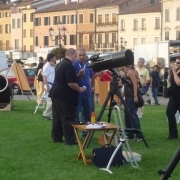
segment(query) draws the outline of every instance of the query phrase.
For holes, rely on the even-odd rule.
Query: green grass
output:
[[[129,142],[132,151],[136,152],[142,155],[142,160],[138,163],[141,169],[134,169],[129,164],[118,167],[111,167],[111,169],[114,173],[113,175],[100,170],[92,165],[85,166],[82,160],[76,160],[76,156],[79,151],[78,146],[69,147],[63,144],[53,144],[51,138],[51,122],[41,117],[43,109],[39,109],[35,115],[33,113],[35,106],[35,102],[29,101],[14,101],[15,106],[12,112],[7,111],[5,112],[0,111],[0,180],[67,180],[112,180],[116,179],[127,180],[153,180],[160,179],[160,177],[157,173],[158,170],[166,167],[179,145],[179,140],[166,140],[165,138],[168,134],[168,126],[165,112],[166,108],[165,106],[149,106],[145,107],[145,116],[140,120],[142,129],[148,144],[149,144],[150,148],[146,148],[143,142],[135,142],[131,140]],[[85,151],[91,153],[93,148],[98,147],[96,138],[99,134],[95,134],[89,148]],[[180,165],[178,164],[172,175],[172,180],[180,180],[180,175],[179,171]],[[96,116],[100,109],[100,105],[96,105]],[[103,116],[103,120],[107,121],[106,111]]]

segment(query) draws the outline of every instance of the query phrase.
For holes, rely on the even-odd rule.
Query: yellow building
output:
[[[10,45],[11,33],[10,31],[11,29],[10,25],[11,26],[10,9],[10,5],[8,4],[0,4],[0,51],[2,51],[9,50],[10,49]]]

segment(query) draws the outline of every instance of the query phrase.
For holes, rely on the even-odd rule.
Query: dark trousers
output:
[[[76,106],[74,105],[63,102],[60,101],[56,99],[52,99],[52,109],[53,113],[52,130],[52,137],[53,141],[57,141],[62,140],[63,135],[64,135],[66,143],[71,143],[75,141],[75,137],[74,130],[71,124],[70,123],[75,121],[76,110]]]
[[[175,115],[178,109],[180,112],[180,101],[174,97],[171,96],[169,100],[168,105],[166,110],[167,118],[168,116],[169,128],[169,136],[174,137],[178,137],[178,134],[176,120]]]

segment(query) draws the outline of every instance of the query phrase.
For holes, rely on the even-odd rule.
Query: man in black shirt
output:
[[[168,117],[169,125],[169,135],[167,139],[174,139],[178,138],[178,134],[176,120],[175,115],[178,109],[180,112],[180,84],[178,83],[180,78],[180,57],[179,57],[177,58],[176,59],[176,68],[173,66],[171,66],[171,68],[169,72],[168,79],[168,80],[171,84],[171,92],[170,97],[166,111],[167,117]]]
[[[75,121],[76,109],[77,104],[78,106],[78,97],[80,92],[84,92],[85,91],[85,87],[79,87],[77,83],[78,79],[74,68],[72,64],[76,59],[77,55],[75,49],[70,48],[66,52],[66,58],[64,58],[61,63],[57,65],[55,73],[55,78],[54,83],[50,91],[49,97],[53,98],[52,99],[53,120],[52,127],[52,138],[54,142],[63,142],[62,138],[64,134],[65,139],[65,143],[68,145],[72,145],[76,144],[75,140],[75,136],[73,128],[70,123],[71,122]]]

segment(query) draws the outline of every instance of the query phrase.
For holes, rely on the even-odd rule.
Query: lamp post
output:
[[[121,37],[120,40],[120,51],[124,50],[125,49],[127,45],[127,41],[124,41],[126,40]]]
[[[62,46],[61,42],[65,40],[64,39],[66,29],[63,25],[61,21],[60,21],[57,23],[58,35],[56,35],[54,41],[55,41],[57,37],[59,41],[59,58],[61,61],[62,53]],[[49,30],[49,35],[52,41],[53,41],[54,31],[55,30],[51,27]]]

